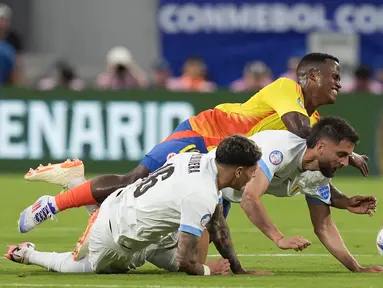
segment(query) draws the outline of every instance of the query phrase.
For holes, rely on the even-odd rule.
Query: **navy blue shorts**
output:
[[[163,166],[168,159],[178,153],[191,152],[207,153],[208,152],[203,138],[197,133],[193,131],[188,120],[183,121],[185,122],[180,123],[170,136],[162,142],[154,147],[148,154],[146,154],[140,164],[148,168],[150,172],[152,172]]]

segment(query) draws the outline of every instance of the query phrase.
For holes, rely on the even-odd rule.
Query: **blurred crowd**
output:
[[[49,90],[61,88],[79,91],[88,88],[94,88],[104,90],[160,89],[174,91],[187,91],[212,92],[220,88],[228,88],[234,92],[256,91],[261,89],[279,77],[286,77],[296,80],[295,72],[300,59],[296,57],[290,58],[286,64],[286,71],[281,75],[274,75],[268,66],[264,63],[255,59],[246,64],[241,77],[233,80],[229,87],[218,87],[214,80],[209,78],[208,68],[202,58],[193,56],[185,60],[181,75],[174,75],[171,68],[165,59],[160,59],[153,64],[149,73],[145,73],[136,61],[127,47],[120,46],[112,47],[105,57],[106,67],[105,71],[101,71],[94,81],[85,81],[78,74],[75,67],[63,59],[54,62],[47,73],[32,83],[26,84],[23,71],[23,46],[22,41],[16,31],[13,31],[11,26],[12,12],[10,8],[4,4],[0,4],[0,85],[31,86],[43,90]],[[357,66],[352,75],[342,81],[342,92],[365,92],[383,94],[383,69],[374,72],[366,65]]]

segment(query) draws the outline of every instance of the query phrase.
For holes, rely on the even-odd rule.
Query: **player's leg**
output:
[[[84,258],[76,262],[73,258],[72,252],[61,253],[57,253],[53,252],[54,253],[34,251],[29,255],[29,263],[48,269],[48,271],[52,271],[64,273],[93,273],[93,270],[89,261],[87,257]]]
[[[155,146],[144,158],[139,166],[131,173],[126,176],[110,175],[99,176],[61,194],[54,196],[42,196],[32,205],[25,209],[21,214],[19,222],[19,229],[22,233],[26,233],[49,218],[58,213],[67,209],[89,205],[94,205],[104,200],[105,196],[109,195],[117,189],[127,186],[140,178],[146,177],[150,172],[154,171],[160,167],[166,162],[168,158],[175,154],[184,152],[199,151],[203,153],[207,152],[203,139],[192,131],[187,131],[186,136],[194,135],[195,137],[176,138],[185,136],[184,132],[179,132],[173,137]]]
[[[145,247],[139,247],[131,244],[128,238],[124,238],[121,240],[120,235],[115,226],[115,221],[113,215],[116,214],[116,210],[119,205],[119,198],[117,198],[121,191],[117,190],[104,202],[99,210],[95,220],[93,223],[89,233],[88,258],[95,273],[125,273],[130,270],[143,265],[145,262]],[[126,224],[125,228],[129,226],[129,221],[132,221],[131,225],[136,220],[126,216]],[[129,230],[130,231],[124,230],[127,234],[136,232],[133,225]],[[123,241],[123,246],[119,245],[116,241]],[[131,195],[133,200],[134,195]]]
[[[83,162],[77,159],[71,160],[67,159],[65,162],[54,164],[49,164],[45,166],[41,165],[35,169],[30,169],[28,173],[25,174],[24,178],[28,181],[44,182],[59,185],[67,189],[71,189],[82,184],[86,181],[84,173],[84,167]],[[96,205],[87,205],[86,208],[89,214],[90,214],[99,207]]]
[[[151,172],[162,166],[166,161],[167,154],[163,154],[160,152],[162,148],[162,143],[155,146],[135,169],[126,175],[103,175],[96,177],[87,184],[84,175],[84,167],[82,162],[77,159],[73,161],[68,160],[63,163],[55,164],[49,164],[45,166],[40,165],[36,170],[32,169],[26,174],[24,178],[29,181],[35,181],[46,182],[63,186],[70,189],[60,197],[58,210],[64,210],[68,208],[73,208],[82,206],[87,203],[100,203],[116,190],[126,186],[136,181],[137,179],[146,177]],[[169,139],[173,139],[174,135],[177,134],[176,138],[182,138],[182,135],[177,135],[180,133],[187,133],[191,128],[188,120],[186,120],[178,125],[171,135],[164,142]],[[71,193],[81,193],[83,201],[73,203],[72,199],[76,199]],[[77,188],[76,191],[69,191],[77,186],[82,186]]]
[[[25,233],[33,229],[38,225],[62,211],[72,208],[76,208],[86,206],[93,207],[92,211],[108,196],[116,190],[111,191],[116,187],[125,187],[140,178],[146,177],[149,173],[146,167],[140,165],[126,176],[118,175],[105,175],[99,176],[92,180],[87,181],[69,190],[55,196],[45,195],[40,197],[35,203],[23,210],[19,219],[19,231]],[[93,191],[95,191],[96,196],[93,196]],[[97,201],[95,197],[98,197]]]
[[[207,229],[203,232],[203,233],[200,239],[199,249],[200,253],[200,263],[206,263],[207,258],[208,254],[209,247],[210,241],[210,235]],[[231,202],[225,199],[224,198],[222,203],[223,205],[223,209],[224,217],[227,219],[231,206]]]
[[[146,249],[146,260],[159,268],[164,269],[170,272],[177,272],[178,270],[177,260],[176,257],[177,253],[178,239],[179,236],[178,231],[170,234],[166,237],[162,238],[162,239],[159,243],[150,245]]]
[[[147,252],[146,256],[146,260],[154,265],[159,268],[164,269],[170,272],[177,272],[178,270],[177,262],[176,257],[177,251],[177,247],[173,247],[175,248],[165,248],[151,249]]]
[[[9,246],[8,251],[5,257],[10,260],[17,263],[29,265],[30,264],[39,266],[45,268],[49,271],[52,271],[64,273],[93,273],[90,263],[87,258],[81,259],[81,261],[76,261],[74,260],[71,252],[64,253],[46,252],[40,252],[35,250],[34,244],[30,243],[24,243],[17,246]]]
[[[205,144],[200,135],[193,131],[191,131],[191,127],[187,119],[179,125],[168,138],[156,146],[145,156],[137,167],[133,171],[126,175],[104,175],[94,178],[91,185],[92,193],[92,197],[99,203],[106,199],[106,197],[112,193],[117,189],[121,188],[133,183],[137,180],[148,176],[152,172],[163,166],[170,157],[178,153],[195,151],[203,153],[207,152]]]

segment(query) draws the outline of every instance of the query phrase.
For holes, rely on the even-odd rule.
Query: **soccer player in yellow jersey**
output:
[[[249,136],[264,130],[277,130],[286,129],[304,139],[310,131],[312,125],[318,121],[319,113],[315,110],[322,105],[334,104],[341,86],[339,60],[335,57],[327,54],[317,53],[311,53],[302,58],[297,69],[297,76],[298,82],[285,78],[278,79],[261,90],[244,103],[228,103],[219,105],[213,109],[204,111],[180,124],[167,139],[157,145],[148,153],[137,167],[127,175],[103,175],[97,177],[54,197],[46,198],[40,198],[38,208],[36,213],[47,205],[54,208],[52,214],[71,208],[100,203],[109,195],[117,189],[132,183],[138,179],[143,178],[163,165],[169,158],[178,153],[187,152],[198,152],[205,153],[216,147],[221,140],[232,134],[241,134]],[[54,165],[26,174],[26,180],[40,180],[63,185],[69,184],[65,176],[69,169],[61,169],[61,165]],[[366,162],[369,158],[355,154],[350,163],[360,169],[366,177],[368,173]],[[46,220],[50,216],[45,214],[36,218],[37,225]],[[74,162],[72,167],[82,166],[82,162]],[[50,173],[57,176],[62,172],[62,177],[49,177]],[[34,226],[23,230],[27,233]]]

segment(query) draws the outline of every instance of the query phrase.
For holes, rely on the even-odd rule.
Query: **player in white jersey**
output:
[[[344,244],[339,232],[331,219],[330,206],[341,209],[347,209],[351,212],[358,214],[367,214],[372,216],[376,208],[376,198],[371,196],[357,196],[349,198],[337,190],[330,182],[337,169],[347,166],[349,159],[359,138],[354,129],[345,120],[335,117],[327,117],[320,120],[313,128],[307,139],[303,139],[287,131],[264,131],[254,135],[250,138],[262,148],[262,158],[258,163],[260,169],[255,170],[255,175],[245,187],[243,193],[233,191],[233,189],[224,189],[224,198],[234,202],[239,202],[242,208],[252,223],[256,226],[281,249],[287,249],[304,250],[307,246],[301,236],[288,238],[283,235],[270,219],[261,199],[264,194],[269,194],[279,197],[289,197],[303,193],[306,197],[314,230],[319,239],[331,254],[341,262],[345,267],[354,272],[383,272],[383,267],[378,266],[370,267],[362,267],[350,253]]]
[[[261,155],[260,149],[250,140],[244,136],[234,135],[223,140],[218,146],[215,157],[194,153],[180,154],[172,158],[162,167],[147,177],[114,192],[102,204],[100,208],[93,216],[87,229],[89,243],[87,257],[73,259],[71,253],[48,253],[35,251],[33,244],[14,246],[10,247],[6,256],[10,260],[21,263],[38,265],[57,272],[100,273],[122,273],[143,265],[149,253],[176,245],[177,239],[167,236],[179,230],[178,247],[173,254],[165,253],[165,258],[158,254],[156,258],[166,262],[156,266],[171,270],[178,270],[194,275],[202,275],[227,274],[230,268],[234,273],[260,274],[256,271],[247,271],[243,269],[234,251],[226,221],[223,216],[220,190],[226,187],[240,189],[251,179]],[[224,259],[213,260],[205,265],[198,262],[199,256],[198,248],[199,238],[206,227],[207,227],[218,250]]]

